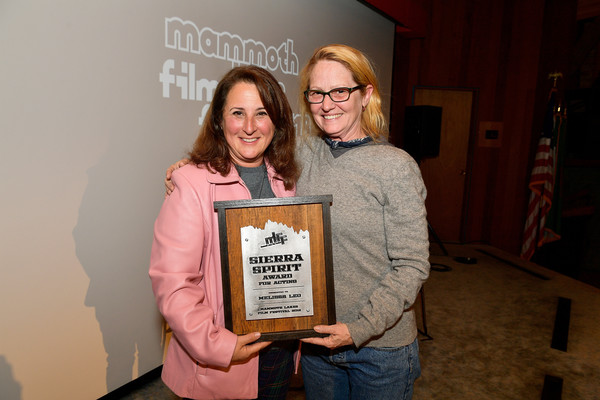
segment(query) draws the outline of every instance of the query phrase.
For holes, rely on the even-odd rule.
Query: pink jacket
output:
[[[250,194],[234,167],[226,177],[195,165],[187,165],[173,172],[174,192],[165,200],[155,224],[149,274],[159,309],[173,331],[163,368],[162,379],[178,396],[199,399],[248,399],[257,397],[258,375],[258,356],[242,364],[230,365],[237,336],[224,328],[224,319],[218,227],[218,218],[213,206],[213,201],[251,199]],[[277,197],[289,197],[294,195],[295,190],[287,191],[271,166],[267,162],[267,170],[272,189]]]

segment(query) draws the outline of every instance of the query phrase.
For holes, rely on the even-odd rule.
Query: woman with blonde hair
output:
[[[299,147],[298,158],[303,170],[297,185],[297,196],[332,194],[331,220],[336,312],[338,323],[330,326],[316,326],[314,330],[329,336],[304,339],[301,363],[307,399],[409,399],[412,395],[414,381],[420,374],[416,322],[412,305],[429,272],[427,223],[424,203],[426,192],[417,164],[407,153],[389,144],[378,84],[372,65],[363,53],[349,46],[333,44],[317,48],[301,73],[302,113],[312,119],[312,131],[303,135],[303,144]]]

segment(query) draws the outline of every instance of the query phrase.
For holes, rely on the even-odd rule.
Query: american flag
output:
[[[527,260],[531,259],[536,250],[544,244],[561,238],[553,229],[546,224],[546,218],[553,205],[555,176],[556,168],[557,133],[561,131],[560,126],[562,119],[561,115],[555,110],[556,96],[556,91],[552,89],[546,112],[543,131],[538,143],[534,164],[528,186],[531,191],[525,224],[521,253],[521,257]]]

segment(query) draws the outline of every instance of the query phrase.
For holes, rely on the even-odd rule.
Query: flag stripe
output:
[[[553,189],[553,175],[554,156],[550,137],[542,136],[539,141],[529,186],[531,193],[528,206],[527,217],[524,230],[523,243],[520,257],[530,260],[534,253],[537,246],[543,245],[543,231],[545,223],[545,218],[552,205]]]

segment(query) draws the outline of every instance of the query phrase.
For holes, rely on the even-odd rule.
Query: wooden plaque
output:
[[[312,328],[316,325],[330,325],[336,323],[332,260],[330,211],[331,195],[214,202],[214,206],[218,213],[225,322],[226,328],[239,335],[261,331],[260,341],[291,339],[326,335],[317,334]]]

